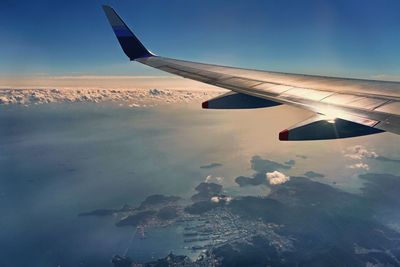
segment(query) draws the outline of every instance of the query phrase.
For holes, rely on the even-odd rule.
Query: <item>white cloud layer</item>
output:
[[[18,104],[25,105],[51,103],[74,102],[114,102],[127,103],[129,106],[134,107],[150,105],[154,105],[160,103],[171,103],[188,102],[198,100],[208,99],[219,94],[217,91],[203,90],[178,90],[156,89],[135,89],[131,90],[107,89],[90,89],[64,88],[62,89],[0,89],[0,104]]]
[[[282,184],[290,180],[290,177],[278,171],[273,171],[275,172],[267,172],[266,174],[266,178],[269,183],[269,184],[274,185]]]

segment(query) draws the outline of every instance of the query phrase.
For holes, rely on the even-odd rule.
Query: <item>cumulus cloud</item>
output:
[[[379,156],[378,155],[375,151],[369,150],[365,147],[361,145],[357,145],[355,146],[349,147],[345,150],[343,152],[345,157],[354,160],[361,160],[365,158],[376,158]]]
[[[219,203],[220,202],[220,198],[217,196],[215,196],[211,198],[211,202],[215,203]]]
[[[288,170],[292,168],[292,165],[281,164],[281,163],[266,159],[264,159],[259,156],[253,156],[250,162],[251,163],[251,167],[256,173],[250,177],[240,176],[235,178],[235,182],[241,187],[249,185],[257,186],[258,185],[265,184],[269,181],[266,178],[266,173],[272,173],[278,170]],[[291,163],[293,162],[288,162]]]
[[[215,177],[211,175],[209,175],[205,178],[205,182],[208,183],[215,182],[220,184],[222,183],[224,178],[222,177]]]
[[[233,199],[233,197],[227,196],[214,196],[209,200],[214,203],[218,203],[222,202],[227,203],[231,202]]]
[[[266,174],[266,178],[269,183],[269,184],[274,185],[282,184],[290,180],[290,177],[278,171],[273,171],[275,172],[267,172]]]
[[[356,145],[347,148],[343,151],[344,157],[345,157],[350,160],[354,161],[356,161],[346,166],[348,167],[347,168],[358,170],[370,170],[370,166],[364,161],[370,159],[378,160],[387,159],[384,157],[380,156],[374,151],[370,149],[367,149],[365,146],[361,145]]]
[[[369,165],[365,163],[354,163],[356,164],[348,165],[348,168],[353,169],[360,169],[369,170]]]

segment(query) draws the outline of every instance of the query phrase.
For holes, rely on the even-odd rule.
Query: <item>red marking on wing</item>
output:
[[[284,141],[288,141],[289,139],[289,131],[286,129],[282,131],[279,133],[279,140]]]
[[[208,101],[206,101],[202,103],[202,108],[204,109],[208,109]]]

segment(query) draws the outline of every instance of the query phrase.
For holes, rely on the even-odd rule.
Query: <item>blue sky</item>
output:
[[[130,63],[120,48],[100,6],[105,3],[112,5],[148,48],[158,55],[196,61],[251,68],[302,73],[311,73],[334,76],[371,77],[382,75],[389,77],[400,76],[400,1],[322,0],[316,1],[258,0],[243,1],[233,0],[226,1],[158,0],[137,1],[133,0],[107,1],[86,0],[82,1],[60,1],[52,0],[22,1],[2,0],[0,11],[0,74],[7,75],[165,75],[160,72],[141,66],[137,63]]]

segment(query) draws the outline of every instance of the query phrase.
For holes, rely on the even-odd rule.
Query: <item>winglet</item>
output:
[[[134,60],[140,58],[154,56],[151,52],[147,50],[144,46],[128,27],[115,11],[114,9],[109,6],[103,5],[103,9],[114,32],[122,48],[125,53],[130,59],[130,60]]]

